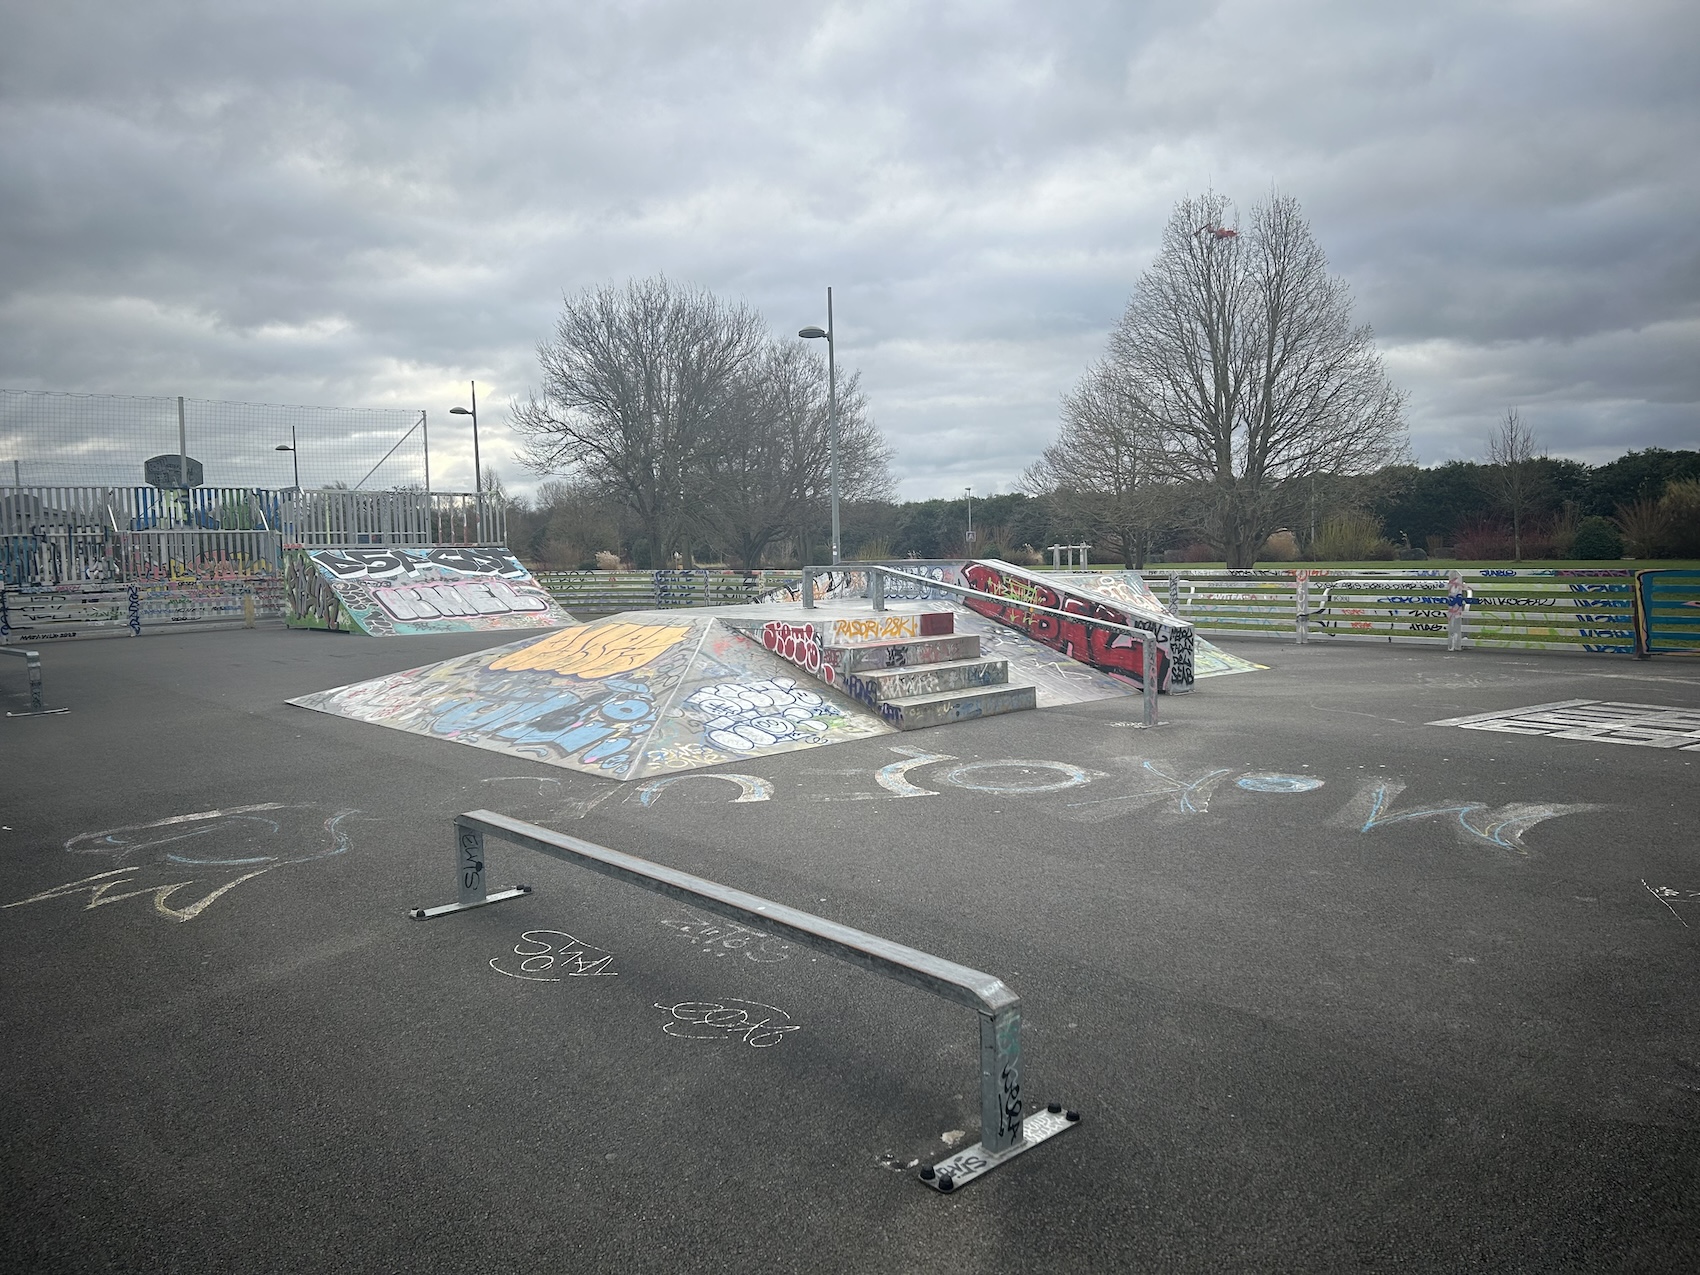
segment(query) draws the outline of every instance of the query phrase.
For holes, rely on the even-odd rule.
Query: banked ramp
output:
[[[501,546],[446,546],[442,547],[292,548],[285,551],[285,623],[290,627],[383,636],[562,627],[576,622],[511,553]]]

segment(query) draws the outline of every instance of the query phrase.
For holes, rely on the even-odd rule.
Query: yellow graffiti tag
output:
[[[690,632],[689,625],[646,625],[621,622],[593,625],[566,630],[532,645],[497,658],[490,667],[497,670],[549,671],[588,679],[626,674],[652,662]]]
[[[826,622],[831,625],[834,640],[840,642],[855,642],[918,636],[920,624],[913,615],[890,615],[882,617],[863,619],[834,619]]]

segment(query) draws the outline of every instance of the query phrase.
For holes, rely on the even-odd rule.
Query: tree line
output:
[[[1330,268],[1296,200],[1279,194],[1252,206],[1242,224],[1229,201],[1215,193],[1180,200],[1103,353],[1062,401],[1057,434],[1024,475],[1018,492],[976,501],[974,554],[1036,563],[1049,545],[1091,543],[1095,558],[1138,568],[1156,557],[1247,567],[1260,560],[1456,557],[1468,560],[1700,556],[1700,453],[1647,449],[1598,467],[1541,455],[1534,430],[1514,408],[1485,434],[1488,463],[1456,462],[1425,470],[1410,462],[1402,394],[1387,378],[1369,326],[1354,322],[1349,288]],[[527,465],[547,477],[534,504],[510,509],[510,544],[534,562],[554,567],[729,565],[740,569],[821,561],[828,544],[829,439],[826,364],[799,340],[775,340],[756,311],[659,277],[569,296],[552,337],[538,345],[541,386],[512,410]],[[840,377],[837,411],[845,557],[957,557],[969,554],[966,500],[893,503],[888,449],[853,371]]]
[[[1453,461],[1431,468],[1397,464],[1357,478],[1325,474],[1317,479],[1314,522],[1308,497],[1294,526],[1280,528],[1259,547],[1258,562],[1444,558],[1470,561],[1515,560],[1511,521],[1497,467],[1483,461]],[[1595,467],[1569,459],[1539,457],[1531,465],[1530,495],[1523,516],[1522,559],[1700,558],[1700,452],[1648,448]],[[975,541],[969,553],[966,500],[848,501],[841,512],[846,559],[997,557],[1036,565],[1050,560],[1048,545],[1090,543],[1094,562],[1133,566],[1123,544],[1101,535],[1101,528],[1071,504],[1046,495],[1012,492],[973,500]],[[607,569],[620,562],[645,564],[641,529],[617,504],[570,484],[544,484],[535,502],[509,502],[509,544],[528,561],[558,569]],[[1175,495],[1168,507],[1174,516],[1151,525],[1141,566],[1157,562],[1223,561],[1223,554],[1199,534],[1208,511],[1188,508],[1185,496]],[[798,542],[786,539],[771,545],[765,566],[801,565]],[[699,543],[695,561],[743,567]],[[812,544],[824,545],[828,527],[823,513],[811,530]]]

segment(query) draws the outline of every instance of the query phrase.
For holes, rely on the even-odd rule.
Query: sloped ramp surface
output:
[[[892,732],[885,722],[713,617],[690,617],[674,612],[628,612],[602,621],[288,701],[300,707],[616,779],[631,780]]]
[[[558,627],[576,622],[511,553],[501,546],[451,546],[423,548],[401,547],[288,549],[285,567],[285,622],[289,627],[348,632],[377,636]]]
[[[1136,570],[1115,572],[1065,572],[1051,573],[1054,578],[1070,583],[1077,589],[1099,595],[1109,600],[1146,608],[1175,620],[1166,603],[1157,597]],[[1193,645],[1193,676],[1199,678],[1268,669],[1267,667],[1228,653],[1195,633]]]

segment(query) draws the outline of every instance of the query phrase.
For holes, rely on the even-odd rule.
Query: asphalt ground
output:
[[[736,769],[773,786],[764,802],[705,771],[653,791],[298,709],[287,698],[488,646],[480,635],[382,640],[266,629],[52,645],[43,651],[48,702],[69,714],[0,720],[0,944],[5,1122],[0,1268],[24,1271],[1692,1271],[1700,1268],[1700,753],[1436,727],[1435,719],[1577,698],[1700,707],[1700,669],[1691,664],[1473,651],[1227,642],[1269,671],[1209,680],[1142,731],[1134,698],[1031,712],[752,761]],[[674,902],[492,841],[492,884],[531,883],[530,897],[424,922],[407,910],[454,899],[452,815],[486,806],[760,894],[999,975],[1024,998],[1025,1100],[1079,1108],[1082,1122],[947,1197],[921,1186],[914,1170],[978,1140],[975,1014],[808,950],[709,926]],[[27,707],[21,660],[0,669],[3,707]]]

